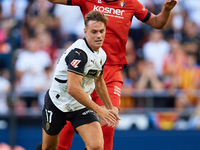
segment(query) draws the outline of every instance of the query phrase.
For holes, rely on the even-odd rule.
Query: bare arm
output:
[[[66,5],[68,0],[47,0],[50,2],[57,4],[62,4]]]
[[[146,62],[146,65],[139,80],[137,84],[137,88],[140,90],[145,90],[145,89],[147,85],[149,80],[151,83],[152,90],[153,88],[154,90],[160,92],[158,91],[162,91],[163,87],[162,83],[159,79],[155,72],[155,70],[152,62]]]
[[[107,109],[113,109],[113,106],[110,100],[106,86],[105,82],[102,76],[102,75],[98,77],[95,81],[95,90],[99,97],[102,101]]]
[[[80,103],[84,105],[89,109],[93,110],[99,117],[100,118],[104,120],[108,123],[115,124],[116,122],[116,118],[114,114],[108,110],[100,107],[93,101],[89,98],[87,94],[80,85],[80,84],[82,80],[82,76],[76,74],[71,72],[69,72],[67,73],[68,81],[68,93],[72,96]]]
[[[151,81],[151,85],[154,91],[155,90],[157,92],[161,92],[163,89],[163,85],[161,81],[159,79],[155,73],[155,72],[153,69],[152,72],[149,77],[150,81]]]
[[[118,108],[114,107],[113,106],[109,97],[109,96],[105,82],[102,75],[100,75],[95,81],[95,90],[99,97],[102,101],[107,109],[111,111],[116,117],[117,121],[115,125],[111,126],[113,127],[117,127],[119,123],[120,117],[119,119],[118,112]],[[104,124],[100,119],[101,126],[103,124]]]
[[[167,22],[169,18],[171,11],[175,6],[178,2],[178,0],[165,0],[164,6],[160,14],[159,15],[151,14],[151,15],[150,19],[146,22],[145,23],[152,27],[156,29],[163,29]]]
[[[137,83],[136,82],[136,87],[138,90],[142,90],[142,91],[146,89],[148,81],[149,80],[145,72],[143,72],[140,77]]]

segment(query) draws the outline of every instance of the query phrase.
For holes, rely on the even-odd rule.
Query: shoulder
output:
[[[138,9],[138,6],[143,6],[143,5],[140,1],[136,0],[127,0],[127,1],[134,9]]]
[[[72,45],[73,46],[68,47],[70,48],[73,49],[71,48],[76,48],[83,49],[84,51],[86,44],[84,40],[85,39],[79,39],[75,41]]]
[[[69,63],[74,61],[79,62],[77,61],[81,62],[84,62],[85,64],[88,60],[88,56],[86,52],[82,49],[78,48],[75,48],[71,49],[68,53],[65,58],[66,63],[69,64]]]

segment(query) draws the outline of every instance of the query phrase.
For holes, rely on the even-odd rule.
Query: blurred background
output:
[[[120,115],[121,119],[119,126],[116,130],[114,141],[114,150],[199,150],[200,146],[199,142],[200,138],[200,63],[200,0],[179,0],[179,3],[172,12],[169,21],[163,30],[155,30],[134,18],[130,30],[127,45],[127,59],[130,65],[122,71],[124,84],[122,88],[121,105]],[[58,59],[65,49],[73,43],[78,38],[84,38],[83,30],[84,26],[82,15],[78,6],[73,7],[61,5],[55,5],[45,0],[0,0],[0,150],[35,150],[36,145],[42,141],[41,122],[41,113],[44,94],[50,86],[54,67]],[[142,4],[152,12],[158,14],[161,10],[163,6],[164,0],[139,0]],[[75,134],[71,150],[84,149],[84,144],[79,136]]]

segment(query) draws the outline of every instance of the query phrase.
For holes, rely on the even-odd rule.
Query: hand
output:
[[[112,110],[108,110],[115,115],[116,119],[116,123],[112,125],[111,124],[107,124],[109,125],[107,126],[116,127],[119,125],[119,120],[121,120],[119,116],[118,117],[118,112],[116,112],[113,108]]]
[[[99,109],[96,113],[99,117],[100,122],[102,126],[106,124],[108,124],[108,126],[115,127],[117,127],[120,119],[117,112],[113,110],[108,110],[105,108],[99,107]]]
[[[176,6],[174,5],[178,4],[178,0],[166,0],[164,4],[165,9],[170,10],[171,10]]]
[[[154,66],[155,65],[151,62],[146,62],[146,65],[144,69],[144,73],[145,75],[148,79],[154,77],[152,76],[156,76]]]

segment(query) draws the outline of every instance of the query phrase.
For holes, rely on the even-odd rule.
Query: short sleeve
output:
[[[82,7],[83,3],[84,5],[85,0],[68,0],[67,3],[67,5],[79,6]]]
[[[70,51],[68,55],[66,56],[65,61],[68,67],[68,71],[81,75],[83,75],[84,71],[84,67],[87,62],[87,55],[83,50],[75,48],[75,49]]]
[[[135,9],[134,7],[135,11],[135,14],[134,14],[137,19],[143,21],[141,22],[145,22],[148,21],[151,15],[151,12],[147,9],[137,0],[136,0],[135,5]]]

